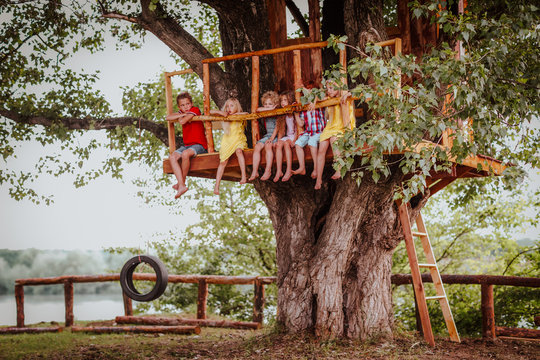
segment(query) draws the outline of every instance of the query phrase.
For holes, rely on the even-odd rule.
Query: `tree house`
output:
[[[253,144],[259,139],[258,119],[266,117],[289,114],[308,108],[299,104],[300,93],[296,93],[298,103],[287,107],[259,113],[255,112],[259,105],[259,56],[273,56],[274,70],[277,81],[275,87],[277,91],[300,88],[304,82],[310,81],[319,84],[323,70],[321,49],[328,45],[326,41],[321,41],[319,0],[308,0],[309,8],[308,37],[287,40],[286,17],[287,0],[267,0],[272,48],[270,49],[207,59],[203,60],[204,115],[194,117],[191,121],[204,121],[209,153],[198,156],[192,160],[188,175],[203,178],[214,178],[219,164],[219,154],[215,151],[212,130],[212,121],[247,121],[251,123]],[[420,312],[425,338],[428,343],[435,344],[427,311],[426,300],[439,300],[452,340],[459,341],[446,296],[442,284],[427,232],[420,216],[417,220],[418,231],[412,231],[407,205],[399,203],[399,216],[406,242],[414,285],[415,293],[418,299]],[[210,87],[209,64],[238,59],[248,57],[252,60],[251,113],[244,115],[233,115],[226,117],[210,116]],[[401,53],[421,55],[430,47],[442,41],[436,24],[431,24],[428,19],[412,17],[406,0],[398,0],[396,4],[397,26],[387,27],[389,40],[378,43],[380,47],[388,47],[395,57]],[[426,181],[432,196],[458,178],[479,177],[501,175],[505,167],[500,161],[483,155],[471,155],[459,163],[453,157],[448,158],[452,164],[451,172],[432,172]],[[452,147],[452,134],[447,130],[438,143],[427,140],[422,141],[409,151],[419,152],[423,149],[435,150],[435,147],[449,154]],[[429,268],[433,277],[438,279],[437,296],[425,296],[419,271],[420,267]],[[234,181],[240,181],[240,172],[237,158],[234,156],[230,159],[222,179]],[[172,114],[173,104],[170,77],[192,71],[190,69],[165,74],[168,114]],[[420,237],[429,263],[419,264],[414,247],[413,236]],[[170,122],[168,127],[169,131],[169,150],[171,154],[176,149],[174,127],[174,123]],[[316,103],[318,108],[339,104],[340,99],[334,98]],[[244,151],[246,165],[252,165],[253,149]],[[347,66],[345,49],[339,53],[340,62],[345,72]],[[460,13],[464,12],[463,0],[460,0],[452,10]],[[169,160],[165,158],[163,165],[165,173],[172,173]],[[458,42],[455,49],[457,58],[461,55],[462,49]],[[308,151],[306,152],[306,163],[312,160]],[[327,153],[327,163],[332,161],[332,155]],[[261,165],[265,166],[265,155],[261,159]],[[396,150],[387,155],[404,153]],[[395,85],[397,90],[401,87],[401,81]],[[369,152],[367,145],[361,151]],[[446,104],[450,103],[452,99],[446,98]],[[293,163],[297,160],[293,154]]]

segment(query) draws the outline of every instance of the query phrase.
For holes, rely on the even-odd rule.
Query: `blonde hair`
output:
[[[237,112],[243,112],[242,107],[238,99],[232,97],[227,99],[222,108],[222,111],[228,111],[226,110],[228,103],[233,102],[236,106]],[[222,121],[222,127],[224,131],[225,134],[228,134],[230,130],[230,122],[228,121]]]
[[[286,135],[286,116],[288,115],[280,115],[282,116],[278,116],[276,126],[278,130],[278,139],[280,139]],[[287,100],[289,106],[293,104],[295,100],[294,96],[294,92],[290,91],[284,91],[279,94],[279,102],[284,96]]]
[[[264,102],[269,99],[271,100],[273,104],[277,106],[280,102],[280,98],[278,94],[274,91],[268,91],[264,93],[261,98],[261,102],[264,106]]]

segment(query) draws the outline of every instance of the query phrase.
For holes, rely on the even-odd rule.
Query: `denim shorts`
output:
[[[258,143],[262,143],[263,144],[270,139],[272,134],[266,134],[265,136],[258,141]],[[277,141],[277,137],[275,137],[273,141],[272,142],[272,143],[276,143]]]
[[[320,133],[315,134],[311,136],[307,133],[305,133],[301,135],[300,136],[295,143],[295,145],[298,145],[303,148],[307,145],[314,147],[317,147],[319,141],[320,135]]]
[[[209,152],[200,144],[194,144],[192,145],[186,146],[182,146],[175,151],[176,152],[180,154],[184,151],[188,149],[192,149],[195,153],[196,154],[192,156],[195,157],[200,154],[203,154]]]

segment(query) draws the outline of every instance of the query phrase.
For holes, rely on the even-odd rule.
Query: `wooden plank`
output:
[[[200,334],[200,328],[197,326],[126,326],[104,327],[85,327],[73,326],[71,329],[72,332],[101,333],[163,333],[186,334]]]
[[[263,324],[264,315],[265,293],[264,284],[260,280],[256,280],[254,284],[254,299],[253,318],[253,322]]]
[[[485,339],[493,340],[496,338],[495,325],[494,306],[493,287],[492,284],[481,284],[481,301],[482,323],[482,337]]]
[[[30,328],[26,327],[0,327],[0,334],[9,334],[32,333],[40,333],[57,332],[61,332],[63,331],[63,327],[34,327]]]
[[[179,70],[180,71],[167,72],[163,73],[166,75],[164,76],[169,76],[169,77],[178,75],[182,75],[192,73],[194,73],[194,70],[190,68],[189,69]]]
[[[435,344],[425,297],[424,287],[422,281],[421,275],[418,266],[418,262],[412,234],[407,205],[402,203],[398,208],[400,221],[405,241],[406,248],[410,265],[414,291],[416,295],[417,302],[425,341],[433,347]]]
[[[527,277],[511,276],[487,275],[450,275],[446,274],[441,276],[442,280],[445,284],[474,284],[478,285],[485,284],[527,287],[531,287],[536,288],[540,287],[540,278]],[[391,277],[392,284],[397,285],[412,284],[412,278],[410,274],[393,274]],[[422,280],[424,283],[428,282],[432,282],[431,274],[422,274]]]
[[[166,71],[164,75],[165,87],[165,93],[166,101],[167,115],[172,115],[173,111],[172,86],[170,76]],[[168,132],[169,150],[169,154],[172,154],[176,150],[175,137],[175,122],[169,121],[168,124]]]
[[[295,95],[295,99],[298,104],[300,104],[301,100],[301,94],[295,90],[302,87],[302,83],[301,62],[301,55],[300,50],[294,50],[293,55],[293,75],[294,81]]]
[[[259,56],[252,56],[252,76],[251,99],[251,113],[256,113],[259,103],[259,89],[260,77],[259,70],[260,72],[259,63]],[[258,121],[259,120],[255,119],[251,121],[252,143],[254,146],[260,138]]]
[[[142,316],[117,316],[114,321],[118,324],[126,324],[149,325],[176,326],[174,325],[193,325],[203,327],[212,327],[256,330],[261,328],[261,324],[257,322],[245,322],[237,321],[219,320],[197,319],[187,319],[176,317],[164,317]]]
[[[123,296],[124,314],[127,316],[132,316],[133,314],[133,312],[132,299],[130,298],[123,292],[122,294]]]
[[[206,319],[207,300],[208,296],[208,284],[205,278],[198,281],[198,288],[197,311],[197,319]]]
[[[15,285],[15,293],[17,321],[17,327],[21,328],[24,327],[25,318],[24,311],[24,289],[23,285]]]
[[[74,322],[73,304],[74,298],[74,291],[73,284],[72,280],[66,280],[64,283],[64,287],[65,309],[65,326],[68,327],[72,326]]]
[[[210,81],[209,64],[203,64],[203,91],[204,111],[204,115],[209,115],[210,111]],[[212,130],[212,124],[208,121],[204,123],[206,140],[207,140],[208,150],[210,153],[214,152],[214,144]]]
[[[497,336],[503,336],[516,337],[532,339],[540,339],[540,330],[534,329],[517,328],[503,327],[495,326],[495,332]]]

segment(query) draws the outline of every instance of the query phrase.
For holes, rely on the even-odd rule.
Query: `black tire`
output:
[[[128,260],[124,265],[120,274],[120,282],[123,292],[130,298],[136,301],[145,302],[154,300],[160,297],[166,289],[168,282],[168,272],[163,262],[154,256],[148,255],[139,255]],[[156,274],[156,283],[150,292],[142,294],[136,289],[133,283],[133,274],[136,267],[142,262],[149,264],[154,270]]]

